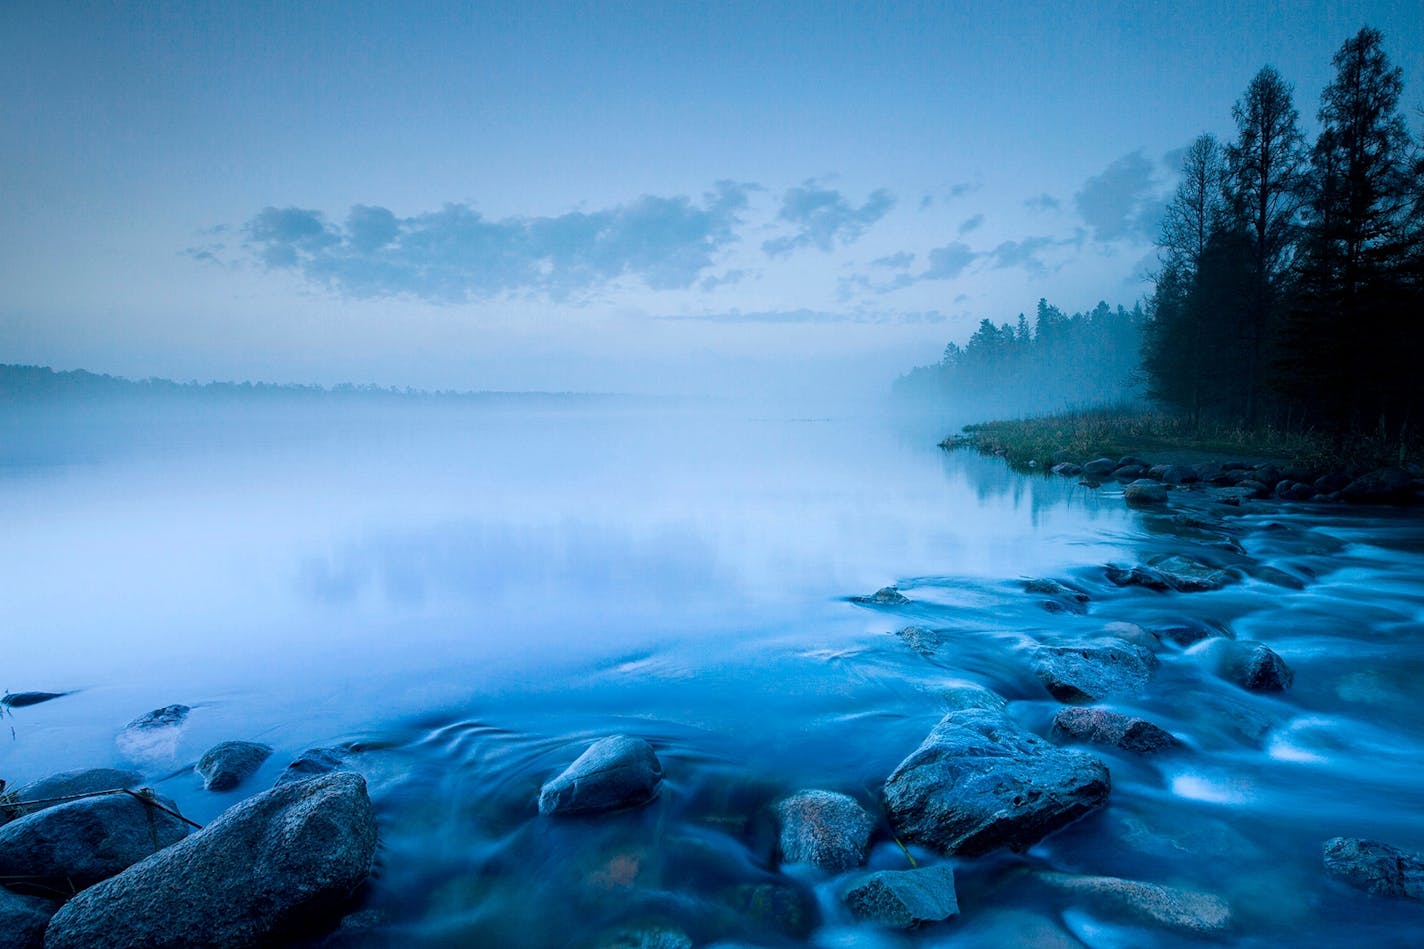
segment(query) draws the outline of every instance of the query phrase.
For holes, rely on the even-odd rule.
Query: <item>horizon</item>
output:
[[[1009,323],[1043,298],[1069,312],[1135,303],[1149,293],[1159,211],[1174,189],[1180,152],[1202,131],[1232,137],[1231,108],[1261,65],[1274,64],[1289,83],[1308,135],[1336,48],[1363,25],[1378,27],[1405,80],[1404,104],[1416,139],[1424,93],[1424,9],[1388,2],[1235,5],[1199,2],[1151,12],[1131,8],[974,11],[966,5],[833,12],[810,4],[709,8],[532,6],[518,11],[429,6],[418,15],[377,4],[324,8],[16,4],[0,14],[6,187],[0,205],[11,226],[0,239],[0,359],[121,376],[478,391],[579,391],[658,395],[873,396],[988,320]]]

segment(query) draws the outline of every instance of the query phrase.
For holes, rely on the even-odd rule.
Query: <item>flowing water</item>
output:
[[[197,821],[209,821],[309,747],[340,747],[368,780],[382,835],[376,872],[342,946],[563,946],[708,944],[853,946],[1187,945],[1194,935],[1046,887],[1034,870],[1117,876],[1217,895],[1231,905],[1232,924],[1212,942],[1235,945],[1417,945],[1424,940],[1424,907],[1355,892],[1323,875],[1320,844],[1332,835],[1365,836],[1424,850],[1424,519],[1414,513],[1259,503],[1238,509],[1202,504],[1206,529],[1125,508],[1118,490],[1012,473],[1000,461],[934,447],[947,427],[864,416],[796,417],[763,409],[569,400],[495,402],[9,411],[0,430],[0,585],[5,641],[0,688],[73,693],[8,712],[0,740],[0,773],[13,787],[64,768],[134,766]],[[842,880],[776,862],[767,806],[801,787],[846,791],[878,816],[882,781],[943,715],[945,689],[969,681],[1000,692],[1018,723],[1043,735],[1057,707],[1033,673],[1031,647],[1092,637],[1113,621],[1158,627],[1207,621],[1276,649],[1296,672],[1293,689],[1273,696],[1248,693],[1213,674],[1210,648],[1163,647],[1162,665],[1143,694],[1107,705],[1154,721],[1186,742],[1185,750],[1147,757],[1091,746],[1113,772],[1109,805],[1023,853],[953,860],[962,915],[905,935],[853,922],[835,898]],[[638,811],[568,821],[538,817],[537,790],[597,736],[638,734],[654,744],[667,776],[659,799]],[[1237,570],[1239,582],[1212,593],[1166,594],[1110,586],[1101,566],[1185,552]],[[259,739],[277,750],[260,773],[235,793],[207,793],[189,767],[208,746],[225,739]],[[140,746],[116,741],[129,719],[174,702],[194,709],[174,741]],[[1091,594],[1086,615],[1048,612],[1022,585],[1030,577],[1056,577]],[[945,859],[896,844],[881,817],[869,866],[898,869]],[[847,599],[895,583],[911,602],[874,608]],[[935,630],[936,647],[916,652],[893,632],[911,624]]]

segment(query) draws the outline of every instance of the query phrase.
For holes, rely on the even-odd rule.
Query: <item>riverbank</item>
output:
[[[1046,471],[1074,477],[1082,476],[1093,485],[1109,479],[1124,483],[1144,479],[1174,485],[1202,484],[1234,489],[1245,483],[1248,489],[1241,497],[1403,504],[1424,503],[1424,470],[1404,447],[1386,450],[1383,444],[1366,439],[1338,443],[1310,433],[1295,434],[1272,430],[1250,431],[1226,426],[1192,425],[1180,418],[1156,413],[1105,409],[973,424],[940,443],[946,449],[970,448],[982,454],[1001,457],[1019,471]]]

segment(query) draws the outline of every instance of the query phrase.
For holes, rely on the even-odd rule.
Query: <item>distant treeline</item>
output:
[[[1015,323],[998,325],[985,318],[963,347],[949,342],[938,365],[918,367],[896,381],[895,394],[957,405],[971,412],[1013,415],[1077,406],[1125,402],[1140,397],[1140,355],[1146,316],[1140,303],[1131,310],[1101,302],[1092,311],[1067,315],[1041,298],[1032,325],[1022,312]]]
[[[1301,131],[1290,85],[1270,66],[1260,69],[1232,110],[1237,136],[1224,146],[1209,134],[1198,137],[1185,155],[1182,180],[1164,218],[1161,238],[1162,266],[1149,307],[1144,362],[1152,397],[1194,419],[1332,432],[1339,436],[1370,434],[1399,444],[1412,438],[1424,411],[1424,147],[1411,139],[1399,109],[1403,73],[1390,65],[1380,32],[1366,27],[1345,42],[1333,59],[1336,75],[1322,93],[1314,143]]]
[[[233,402],[302,400],[311,402],[326,401],[412,402],[421,401],[507,400],[560,402],[576,399],[616,399],[625,397],[570,393],[433,391],[347,384],[327,386],[240,382],[182,383],[160,378],[136,380],[79,370],[55,371],[48,367],[0,364],[0,403],[59,403],[85,401],[196,401]]]

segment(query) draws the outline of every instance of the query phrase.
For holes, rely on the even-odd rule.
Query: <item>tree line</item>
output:
[[[1007,415],[1123,401],[1136,395],[1146,313],[1140,303],[1131,310],[1101,302],[1091,311],[1068,314],[1040,298],[1032,325],[1024,313],[1019,314],[1016,323],[997,325],[985,318],[963,347],[950,341],[939,364],[914,368],[894,384],[897,395],[926,398],[941,404],[946,398],[967,410]]]
[[[1403,72],[1390,64],[1380,31],[1365,27],[1344,43],[1334,57],[1335,75],[1321,95],[1314,143],[1302,132],[1291,85],[1270,65],[1257,72],[1232,110],[1237,136],[1225,145],[1209,134],[1200,135],[1185,153],[1180,183],[1164,215],[1159,243],[1162,264],[1148,308],[1143,355],[1150,396],[1198,421],[1215,420],[1258,426],[1308,427],[1338,434],[1375,433],[1400,443],[1410,438],[1424,408],[1424,147],[1410,139],[1400,105]]]

